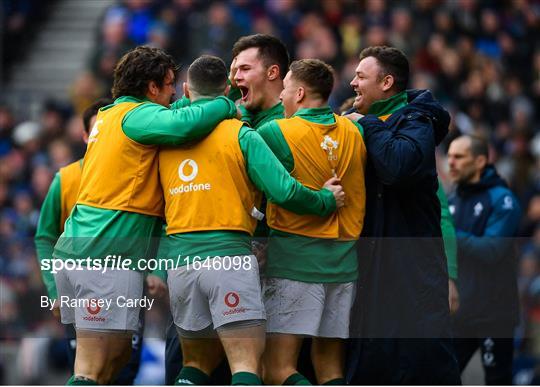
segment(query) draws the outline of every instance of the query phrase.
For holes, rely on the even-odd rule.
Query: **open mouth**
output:
[[[249,93],[249,89],[247,87],[243,86],[240,86],[238,87],[241,93],[241,101],[244,102],[247,100]]]

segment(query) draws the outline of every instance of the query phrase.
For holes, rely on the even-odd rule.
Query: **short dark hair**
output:
[[[392,75],[394,79],[394,83],[393,88],[398,92],[404,91],[407,87],[409,80],[409,63],[407,58],[403,52],[396,48],[384,46],[374,46],[364,49],[360,54],[360,61],[368,57],[374,57],[379,64],[382,70],[381,74],[379,76],[382,78],[387,75]]]
[[[470,145],[471,153],[475,158],[479,156],[484,156],[489,159],[489,147],[487,139],[483,137],[476,135],[464,135],[461,137],[467,137],[470,141]]]
[[[259,57],[261,58],[265,66],[279,65],[280,77],[283,79],[288,71],[290,58],[287,49],[281,40],[273,36],[265,34],[255,34],[252,35],[241,37],[234,45],[232,50],[233,58],[237,56],[241,52],[250,48],[258,48]]]
[[[199,95],[204,96],[216,96],[222,94],[227,86],[227,78],[228,80],[227,68],[223,60],[215,56],[207,55],[203,55],[198,58],[190,65],[187,75],[190,89]]]
[[[145,97],[149,82],[154,81],[158,87],[162,87],[165,78],[169,70],[173,71],[175,78],[178,71],[179,67],[171,56],[161,49],[147,46],[139,46],[124,55],[117,64],[114,70],[114,81],[111,91],[114,99],[123,96],[131,96],[139,98]]]
[[[329,97],[332,91],[334,82],[333,68],[329,65],[322,61],[317,59],[300,59],[292,62],[290,66],[291,77],[301,82],[308,87],[310,91],[318,95],[326,101]]]
[[[112,104],[114,102],[109,98],[100,98],[93,103],[85,109],[82,115],[84,130],[88,135],[91,129],[90,124],[91,118],[98,113],[99,109],[105,106]]]

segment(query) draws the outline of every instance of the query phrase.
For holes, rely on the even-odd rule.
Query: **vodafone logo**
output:
[[[178,174],[180,179],[185,182],[189,182],[193,180],[194,180],[198,173],[198,165],[194,160],[190,159],[185,159],[187,160],[182,161],[178,169]],[[187,165],[191,168],[191,172],[187,175],[185,174],[186,166]]]
[[[230,292],[226,294],[224,300],[225,304],[229,307],[232,308],[236,307],[239,303],[240,302],[240,298],[238,294],[235,292]]]
[[[101,307],[100,306],[96,304],[94,307],[90,306],[90,305],[86,308],[89,314],[90,313],[91,315],[95,315],[99,313],[101,309]]]

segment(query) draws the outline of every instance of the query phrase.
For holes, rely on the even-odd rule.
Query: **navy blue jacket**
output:
[[[359,276],[357,297],[353,311],[351,330],[352,337],[391,338],[438,338],[450,336],[450,325],[448,299],[448,275],[440,225],[441,208],[437,194],[438,184],[435,157],[435,148],[448,132],[449,115],[428,91],[413,90],[407,92],[408,104],[395,112],[384,122],[373,115],[367,115],[358,121],[363,126],[368,158],[366,173],[366,213],[363,231],[358,245],[359,261]]]
[[[493,166],[487,166],[483,173],[479,182],[474,184],[462,184],[457,187],[455,194],[449,198],[449,208],[454,219],[458,240],[458,261],[459,271],[458,288],[460,296],[460,307],[455,317],[458,334],[463,333],[464,329],[495,324],[503,328],[515,325],[518,320],[518,302],[516,278],[516,256],[512,238],[516,236],[521,214],[520,207],[516,198],[496,171]]]

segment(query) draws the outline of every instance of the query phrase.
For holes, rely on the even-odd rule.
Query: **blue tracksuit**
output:
[[[458,241],[458,262],[460,273],[458,284],[458,289],[460,296],[460,307],[454,319],[455,348],[462,371],[478,347],[481,349],[487,384],[512,384],[513,329],[518,321],[518,303],[516,263],[513,240],[517,233],[521,212],[517,199],[497,173],[493,166],[487,166],[478,183],[459,185],[454,195],[449,198],[449,209],[454,218]]]
[[[449,198],[449,208],[453,217],[458,239],[458,264],[460,271],[458,286],[460,297],[460,306],[454,321],[461,327],[497,324],[515,326],[518,320],[518,303],[516,279],[516,256],[511,238],[516,236],[521,214],[520,207],[516,198],[492,166],[488,166],[483,173],[480,181],[475,184],[457,186],[456,193]]]

